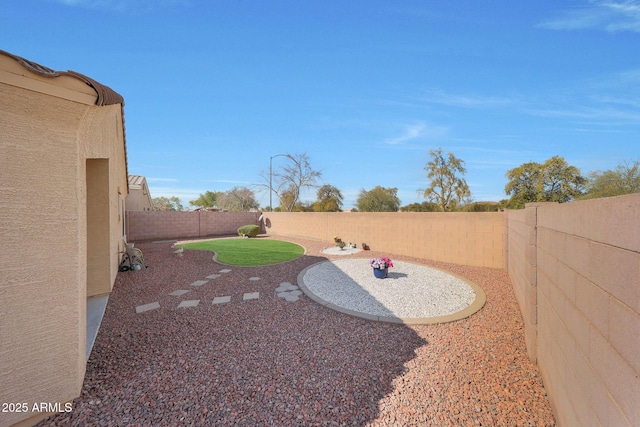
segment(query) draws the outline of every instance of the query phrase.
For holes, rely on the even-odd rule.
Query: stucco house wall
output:
[[[152,200],[145,176],[133,175],[128,175],[129,193],[126,199],[126,211],[153,211]]]
[[[124,200],[128,191],[122,98],[114,92],[84,76],[70,72],[60,73],[0,50],[0,233],[2,237],[0,267],[0,402],[26,403],[26,411],[0,412],[0,427],[22,422],[32,425],[46,414],[33,410],[33,404],[42,402],[63,404],[79,396],[86,368],[86,301],[88,296],[109,294],[116,276],[123,243]]]

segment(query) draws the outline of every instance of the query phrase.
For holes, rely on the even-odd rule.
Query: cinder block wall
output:
[[[528,355],[532,360],[536,360],[537,336],[537,247],[537,231],[536,222],[537,206],[542,204],[529,204],[526,209],[507,211],[507,268],[525,325],[525,340],[527,347]]]
[[[559,425],[601,425],[606,426],[637,425],[640,414],[640,194],[562,204],[531,204],[523,211],[508,211],[509,237],[508,269],[525,321],[528,351],[537,359]]]
[[[244,225],[253,224],[258,225],[259,212],[221,212],[199,211],[180,212],[168,211],[127,211],[127,239],[132,242],[139,241],[174,239],[185,238],[195,238],[220,235],[236,234],[238,228]]]
[[[333,239],[335,235],[348,242],[353,241],[360,246],[364,241],[373,249],[391,253],[468,265],[501,268],[506,268],[506,222],[504,213],[410,213],[406,212],[374,213],[315,213],[305,212],[295,213],[273,212],[264,214],[266,232],[270,234],[308,238],[327,242],[328,246],[333,245]]]

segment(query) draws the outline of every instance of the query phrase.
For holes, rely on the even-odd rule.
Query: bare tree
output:
[[[301,190],[306,187],[316,187],[316,181],[321,177],[322,173],[312,168],[310,164],[308,155],[305,153],[300,154],[286,154],[288,161],[285,165],[281,166],[276,170],[267,173],[263,172],[259,174],[269,182],[269,186],[277,196],[283,209],[289,212],[293,211],[299,201]]]

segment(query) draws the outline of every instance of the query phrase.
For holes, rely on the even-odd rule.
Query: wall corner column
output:
[[[537,361],[537,273],[537,217],[538,203],[529,203],[525,205],[525,224],[528,230],[526,238],[525,263],[526,287],[524,291],[524,299],[525,303],[522,309],[524,324],[525,322],[525,340],[528,357],[533,361]]]

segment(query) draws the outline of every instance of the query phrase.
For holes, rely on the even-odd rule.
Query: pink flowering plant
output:
[[[372,268],[383,269],[391,267],[393,267],[393,264],[391,259],[387,257],[382,257],[380,258],[375,258],[370,260],[370,264]]]

